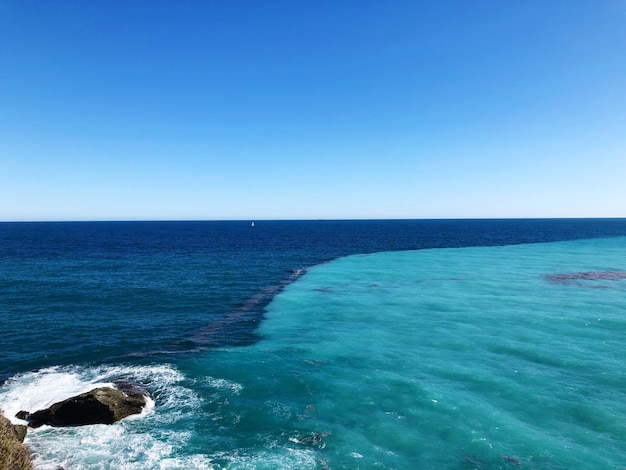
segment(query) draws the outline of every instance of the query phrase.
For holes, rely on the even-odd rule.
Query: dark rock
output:
[[[138,394],[148,396],[149,394],[148,390],[143,387],[135,382],[127,379],[118,379],[114,381],[115,389],[121,391],[127,395],[134,395]]]
[[[328,432],[322,433],[313,432],[311,435],[298,440],[297,443],[305,445],[316,445],[321,444],[321,448],[325,447],[325,443],[323,442],[326,437],[332,433]]]
[[[54,404],[49,408],[31,413],[19,412],[17,417],[24,416],[30,426],[35,428],[45,424],[53,426],[74,426],[96,424],[112,424],[130,415],[140,413],[147,402],[145,393],[125,393],[119,390],[104,386]]]
[[[0,469],[13,470],[31,470],[33,467],[32,462],[32,458],[28,450],[21,442],[25,433],[23,425],[19,427],[14,425],[6,418],[0,409]]]
[[[24,420],[28,420],[28,418],[30,415],[30,413],[26,411],[19,411],[15,416],[16,418]]]

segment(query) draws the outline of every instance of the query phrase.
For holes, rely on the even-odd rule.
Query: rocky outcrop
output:
[[[31,427],[35,428],[43,425],[58,426],[75,426],[97,424],[111,424],[131,415],[140,413],[147,402],[147,394],[136,389],[128,388],[124,391],[104,386],[54,404],[46,409],[33,412],[21,411],[16,415],[17,418],[26,420]]]
[[[23,442],[27,433],[27,426],[23,425],[13,425],[14,433],[19,442]]]
[[[15,426],[6,418],[0,413],[0,469],[23,470],[28,470],[32,469],[32,459],[26,447],[21,443],[26,435],[25,426]]]

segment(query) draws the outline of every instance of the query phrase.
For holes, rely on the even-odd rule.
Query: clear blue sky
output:
[[[526,217],[626,217],[626,0],[557,0],[315,1],[0,0],[0,220],[246,219]]]

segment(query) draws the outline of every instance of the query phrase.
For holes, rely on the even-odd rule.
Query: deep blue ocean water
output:
[[[26,436],[40,469],[230,468],[396,468],[477,468],[616,469],[626,467],[626,274],[626,219],[551,220],[309,221],[200,222],[0,223],[0,380],[0,407],[9,415],[24,408],[33,411],[47,403],[122,377],[142,382],[152,393],[155,404],[142,415],[113,425],[63,429],[41,428]]]

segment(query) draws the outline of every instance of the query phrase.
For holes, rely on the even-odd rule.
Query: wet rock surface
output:
[[[111,424],[131,415],[141,413],[147,402],[147,393],[141,389],[127,387],[128,392],[108,387],[101,387],[54,404],[46,409],[33,412],[21,411],[16,414],[17,418],[28,421],[29,426],[35,428],[43,425],[58,426],[75,426],[95,424]]]

